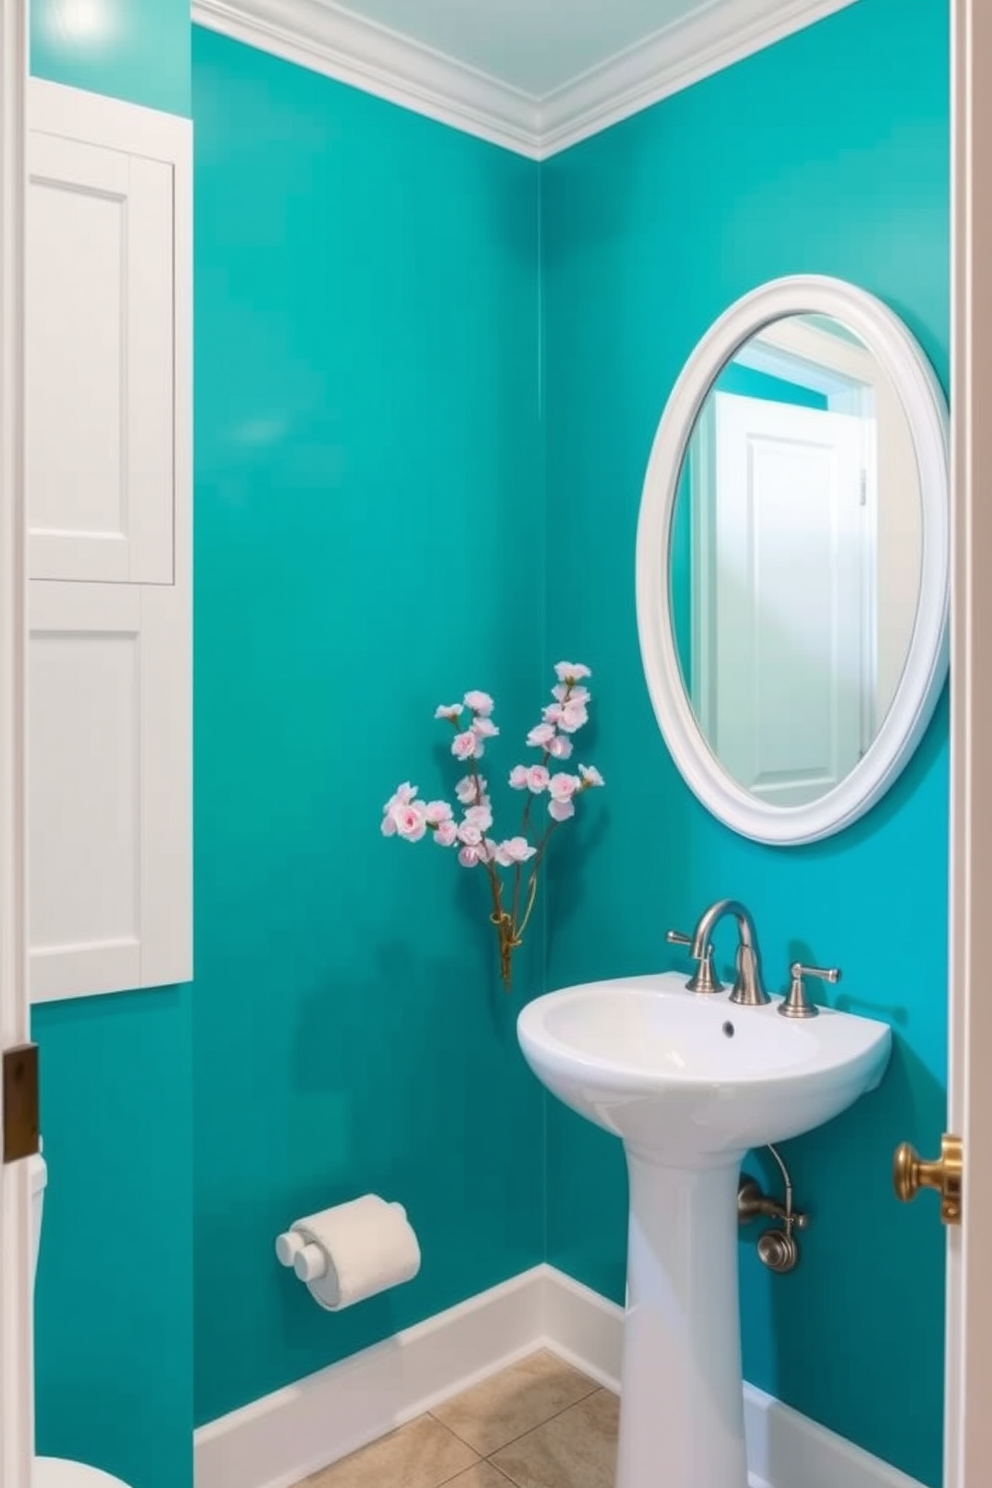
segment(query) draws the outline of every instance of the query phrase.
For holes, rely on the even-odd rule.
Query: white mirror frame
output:
[[[654,710],[666,744],[686,783],[711,813],[741,835],[768,844],[789,845],[813,842],[843,830],[869,810],[887,791],[909,761],[930,720],[947,674],[949,575],[948,410],[942,388],[919,345],[896,315],[875,297],[843,281],[825,276],[788,276],[763,285],[736,301],[709,329],[690,356],[668,399],[652,448],[642,494],[636,546],[636,606],[642,661]],[[786,807],[768,804],[746,791],[729,774],[707,745],[688,700],[676,651],[672,617],[670,542],[681,468],[698,415],[720,371],[747,340],[775,320],[802,314],[829,315],[860,336],[890,377],[901,398],[914,441],[920,480],[923,537],[919,601],[906,664],[893,701],[870,748],[844,781],[814,802]]]

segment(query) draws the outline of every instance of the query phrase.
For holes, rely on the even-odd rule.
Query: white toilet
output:
[[[78,1463],[59,1459],[38,1457],[33,1461],[32,1488],[128,1488],[122,1481],[100,1470]],[[32,1255],[32,1287],[36,1273],[43,1215],[44,1195],[47,1179],[47,1165],[40,1154],[30,1159],[33,1240]]]

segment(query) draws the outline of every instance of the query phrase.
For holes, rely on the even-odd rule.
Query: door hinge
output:
[[[39,1102],[39,1050],[35,1043],[27,1043],[4,1050],[2,1056],[2,1163],[7,1164],[19,1161],[38,1152],[40,1119]]]

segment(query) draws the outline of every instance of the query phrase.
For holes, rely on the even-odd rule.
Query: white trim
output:
[[[26,981],[25,685],[27,632],[26,589],[24,302],[27,36],[25,3],[0,3],[0,1049],[26,1041],[29,1026]],[[28,1488],[33,1450],[33,1357],[28,1162],[0,1168],[0,1480],[6,1488]]]
[[[436,1405],[464,1386],[530,1353],[542,1340],[546,1267],[539,1266],[353,1356],[198,1429],[194,1437],[195,1486],[203,1488],[286,1488]],[[299,1285],[292,1279],[279,1276],[277,1285]]]
[[[463,131],[529,157],[536,156],[536,100],[520,90],[403,35],[323,0],[192,0],[192,18],[195,23]]]
[[[688,360],[668,400],[652,448],[642,495],[636,547],[636,605],[642,660],[656,716],[672,757],[690,788],[714,815],[746,838],[778,845],[812,842],[842,830],[868,811],[894,783],[922,738],[946,677],[948,661],[947,625],[949,574],[948,450],[947,407],[939,382],[915,340],[899,319],[881,301],[847,283],[822,276],[792,276],[763,285],[736,301],[706,332]],[[826,313],[847,326],[872,350],[901,397],[916,446],[923,513],[923,538],[919,604],[908,659],[890,708],[865,756],[843,782],[818,800],[792,807],[775,806],[749,794],[734,781],[706,745],[684,689],[671,624],[670,533],[686,444],[715,378],[743,341],[775,319],[802,313]]]
[[[533,159],[542,160],[845,7],[858,0],[709,0],[702,11],[670,24],[543,96],[533,95],[471,65],[370,20],[330,0],[192,0],[193,22]]]
[[[419,1325],[199,1429],[195,1434],[195,1488],[286,1488],[538,1348],[547,1347],[609,1389],[618,1390],[622,1344],[623,1310],[554,1268],[543,1264]],[[914,1480],[748,1384],[744,1388],[750,1488],[921,1488]]]
[[[992,57],[992,13],[987,0],[954,0],[952,7],[952,248],[951,382],[954,392],[952,455],[952,525],[951,854],[948,997],[949,1041],[948,1129],[963,1138],[965,1163],[962,1225],[947,1230],[944,1488],[970,1488],[987,1480],[992,1446],[992,1420],[988,1408],[988,1382],[992,1359],[992,1274],[984,1256],[992,1217],[992,1173],[983,1158],[992,1125],[992,1089],[987,1073],[992,1044],[992,1010],[987,995],[985,948],[992,869],[992,772],[989,768],[992,722],[988,701],[992,664],[992,591],[987,578],[992,551],[992,509],[987,498],[992,466],[992,425],[989,418],[992,352],[989,288],[992,283],[992,183],[988,162],[992,141],[992,95],[987,84]]]
[[[674,22],[540,99],[538,158],[546,158],[621,121],[715,73],[856,2],[852,0],[712,0],[702,10]]]

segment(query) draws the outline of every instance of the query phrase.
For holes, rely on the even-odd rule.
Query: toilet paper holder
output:
[[[325,1253],[317,1244],[307,1242],[296,1230],[290,1230],[277,1237],[275,1245],[278,1261],[285,1267],[293,1269],[298,1279],[306,1283],[313,1282],[327,1273],[327,1258]]]
[[[402,1204],[388,1201],[376,1194],[367,1194],[295,1221],[274,1241],[278,1262],[291,1269],[321,1307],[334,1312],[415,1278],[422,1264],[419,1243]]]

